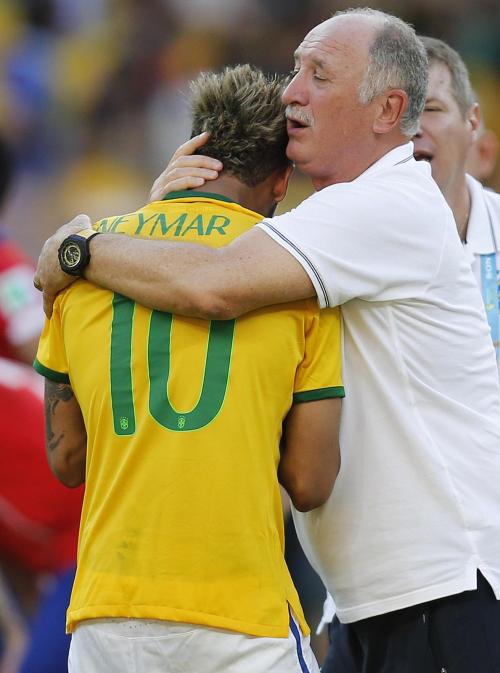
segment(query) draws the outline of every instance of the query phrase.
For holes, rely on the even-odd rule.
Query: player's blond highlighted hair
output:
[[[240,65],[226,68],[221,73],[203,73],[191,83],[191,109],[193,121],[193,135],[206,131],[210,132],[210,139],[198,152],[218,159],[223,162],[225,171],[229,172],[248,186],[256,186],[275,171],[285,168],[290,163],[285,154],[288,139],[286,129],[285,110],[281,98],[285,83],[279,76],[267,76],[259,69],[249,65]]]

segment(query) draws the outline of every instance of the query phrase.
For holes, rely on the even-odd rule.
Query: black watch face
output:
[[[64,248],[61,255],[63,263],[69,268],[73,268],[77,266],[80,262],[82,257],[82,253],[80,248],[77,244],[73,242],[69,242]]]

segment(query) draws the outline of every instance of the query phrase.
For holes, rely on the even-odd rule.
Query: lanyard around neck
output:
[[[497,276],[497,243],[493,225],[493,220],[489,206],[485,199],[485,204],[487,210],[491,235],[494,246],[494,252],[480,255],[481,267],[481,291],[487,319],[489,324],[492,338],[498,359],[499,354],[500,340],[500,329],[499,290]]]

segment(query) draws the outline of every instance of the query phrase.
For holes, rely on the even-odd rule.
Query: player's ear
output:
[[[273,197],[277,204],[282,201],[286,195],[288,187],[289,181],[293,172],[294,168],[292,163],[285,168],[276,172],[276,180],[273,187]]]

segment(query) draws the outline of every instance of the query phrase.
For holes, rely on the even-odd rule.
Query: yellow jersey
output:
[[[52,318],[45,323],[34,367],[50,380],[70,383],[81,408],[88,436],[85,493],[79,538],[77,570],[66,622],[70,632],[79,621],[97,618],[129,617],[179,621],[227,629],[257,636],[287,637],[290,605],[305,633],[308,629],[284,559],[284,530],[277,471],[282,423],[292,404],[342,395],[339,309],[320,311],[314,299],[258,310],[236,320],[212,321],[184,318],[148,309],[118,295],[80,279],[57,297]],[[144,237],[197,242],[216,247],[227,244],[262,218],[222,196],[184,191],[152,203],[134,213],[96,222],[95,229]]]

